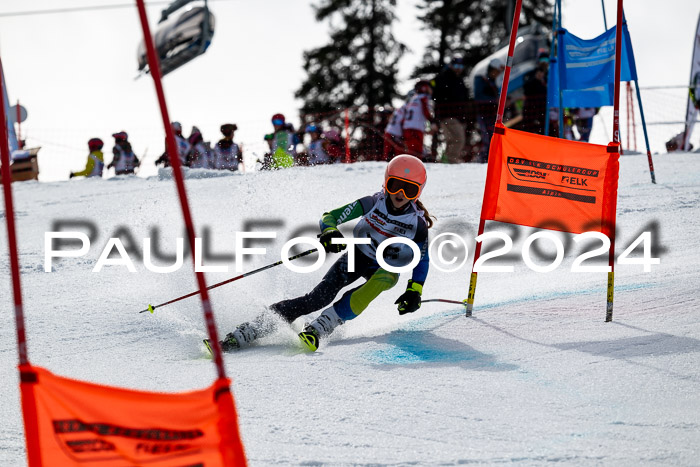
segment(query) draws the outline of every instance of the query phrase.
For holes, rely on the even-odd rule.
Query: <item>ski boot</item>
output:
[[[246,322],[238,326],[234,331],[227,334],[224,340],[220,341],[220,347],[223,352],[227,352],[236,351],[249,346],[258,336],[255,328],[250,323]],[[213,356],[213,352],[209,339],[204,339],[204,343]]]
[[[314,352],[317,350],[320,344],[320,337],[327,336],[332,333],[335,328],[343,323],[343,320],[339,317],[332,306],[327,309],[313,321],[305,326],[302,332],[298,334],[299,338],[308,349]]]

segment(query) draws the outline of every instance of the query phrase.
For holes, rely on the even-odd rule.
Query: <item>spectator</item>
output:
[[[415,94],[406,105],[405,113],[403,121],[403,136],[406,152],[417,157],[422,160],[425,158],[423,144],[426,122],[431,122],[431,132],[434,132],[437,128],[434,122],[432,95],[432,89],[429,82],[425,80],[419,80],[415,86]]]
[[[331,158],[326,149],[330,143],[322,137],[322,131],[315,125],[310,125],[306,127],[306,132],[310,135],[311,139],[308,148],[308,165],[330,164],[332,162]]]
[[[547,79],[548,57],[541,58],[536,68],[527,74],[524,79],[524,101],[522,114],[523,116],[523,130],[534,133],[544,135],[547,111]]]
[[[182,125],[176,121],[171,123],[171,127],[173,130],[177,146],[179,158],[182,166],[187,165],[187,157],[191,147],[189,143],[182,134]],[[163,154],[155,161],[155,165],[159,165],[161,164],[165,167],[170,167],[171,165],[168,153],[167,152],[167,140],[166,143],[166,148]]]
[[[592,129],[593,117],[597,114],[598,110],[597,108],[580,108],[576,109],[573,109],[574,123],[579,134],[579,141],[589,142],[589,140]]]
[[[242,150],[233,140],[235,132],[237,129],[237,124],[225,124],[221,126],[220,130],[224,137],[216,145],[214,149],[214,155],[213,168],[221,170],[227,170],[234,171],[244,169]]]
[[[322,138],[328,142],[325,148],[326,152],[328,153],[332,163],[337,163],[343,161],[346,155],[345,146],[339,132],[335,129],[331,129],[323,133]]]
[[[464,62],[462,57],[455,56],[434,79],[434,87],[433,98],[435,102],[436,118],[443,133],[446,144],[445,155],[448,163],[464,162],[464,150],[466,142],[466,119],[467,115],[466,106],[469,99],[468,89],[464,83],[463,75],[464,71]]]
[[[496,79],[505,68],[499,59],[495,58],[490,61],[485,75],[476,75],[474,81],[474,92],[478,115],[477,122],[478,127],[481,137],[481,146],[477,161],[483,163],[487,162],[490,143],[495,124],[498,107],[499,87],[496,83]]]
[[[90,151],[85,169],[79,172],[71,172],[69,178],[72,178],[76,176],[95,177],[102,177],[104,165],[104,157],[101,150],[104,144],[102,140],[98,138],[93,138],[88,141],[89,152]]]
[[[295,147],[296,145],[294,132],[286,125],[284,115],[279,113],[272,116],[272,122],[274,130],[271,146],[271,168],[276,169],[290,167],[294,165],[294,158],[296,154]]]
[[[116,176],[117,175],[135,174],[135,168],[140,166],[140,162],[136,155],[133,152],[131,145],[128,140],[128,134],[123,131],[111,135],[115,138],[115,145],[113,149],[113,158],[111,162],[107,167],[108,169],[114,167]]]
[[[388,161],[392,160],[397,155],[405,152],[403,138],[403,123],[405,115],[406,106],[404,105],[393,111],[384,132],[383,160]]]
[[[272,157],[273,147],[274,135],[275,134],[272,133],[264,135],[264,140],[268,146],[268,152],[265,153],[261,162],[258,158],[257,162],[261,163],[261,170],[272,170]]]
[[[188,141],[191,147],[188,157],[188,166],[192,168],[211,168],[210,159],[210,154],[211,150],[203,140],[203,136],[200,130],[195,126],[193,126]]]

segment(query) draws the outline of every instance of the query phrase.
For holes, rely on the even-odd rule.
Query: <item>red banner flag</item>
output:
[[[588,231],[599,231],[612,238],[615,222],[619,165],[619,149],[616,145],[605,146],[559,139],[510,129],[498,125],[491,141],[487,178],[481,216],[485,220],[492,220],[514,224],[577,233]]]
[[[20,364],[22,402],[27,440],[28,466],[105,466],[146,465],[155,467],[234,466],[245,466],[246,462],[238,430],[238,424],[228,379],[220,379],[208,388],[185,393],[171,394],[137,391],[99,385],[56,376],[42,368]]]

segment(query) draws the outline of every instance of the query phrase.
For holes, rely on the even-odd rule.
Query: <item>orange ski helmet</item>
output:
[[[403,154],[392,159],[387,166],[385,173],[385,180],[384,187],[388,194],[394,194],[402,190],[407,199],[418,199],[427,180],[427,175],[425,166],[421,160],[416,157],[411,155]]]

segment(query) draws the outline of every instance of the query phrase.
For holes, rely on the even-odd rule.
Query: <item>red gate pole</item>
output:
[[[494,130],[494,133],[499,131],[499,127],[503,127],[502,122],[507,94],[509,78],[513,60],[513,56],[519,21],[522,3],[522,0],[517,0],[515,8],[511,31],[508,55],[499,101],[498,112]],[[475,251],[470,279],[470,283],[466,303],[466,317],[472,316],[477,278],[477,272],[474,271],[474,265],[480,256],[481,248],[481,242],[475,242]],[[479,236],[484,232],[485,222],[482,215],[480,219],[477,236]]]
[[[614,88],[614,107],[613,130],[613,140],[611,146],[619,151],[620,145],[619,111],[620,89],[621,61],[621,50],[623,19],[623,0],[618,0],[617,5],[616,49],[615,61]],[[613,313],[614,289],[614,273],[615,251],[615,220],[616,216],[612,216],[612,225],[608,226],[609,231],[608,235],[610,239],[609,261],[610,271],[608,272],[607,291],[606,322],[612,321]]]
[[[28,357],[24,314],[20,279],[19,260],[11,185],[11,175],[9,141],[9,135],[7,123],[8,115],[6,115],[4,97],[0,97],[0,153],[1,175],[4,194],[5,214],[8,237],[8,245],[13,288],[14,310],[16,327],[20,377],[20,382],[29,382],[36,381],[36,375],[32,372]],[[27,429],[28,426],[36,426],[37,420],[36,402],[34,396],[33,385],[29,384],[23,389],[20,383],[23,411],[28,465],[42,465],[38,450],[39,442],[38,430]],[[0,78],[0,96],[4,96],[4,83]],[[0,59],[0,77],[2,74],[2,64]]]
[[[350,144],[349,121],[349,107],[345,111],[344,127],[345,129],[345,158],[344,163],[351,163]]]
[[[0,117],[2,129],[0,129],[0,157],[2,168],[2,180],[4,195],[5,212],[12,281],[19,361],[20,365],[28,365],[28,355],[26,345],[26,338],[19,266],[19,261],[11,184],[11,174],[9,144],[9,137],[5,107],[4,97],[2,97],[3,102],[0,106]],[[0,79],[0,96],[4,96],[4,83]],[[0,75],[2,75],[2,64],[0,59]]]
[[[144,3],[144,0],[136,0],[144,37],[150,71],[155,86],[166,136],[166,143],[175,181],[186,228],[190,250],[195,252],[195,231],[188,202],[186,190],[181,169],[181,163],[178,153],[177,146],[171,126],[163,89],[159,60],[153,42],[153,36],[151,35]],[[222,355],[212,309],[207,289],[204,273],[195,271],[201,298],[203,312],[214,356],[214,360],[217,370],[219,379],[226,378]],[[194,253],[192,257],[194,267]]]
[[[505,104],[507,96],[508,84],[512,65],[515,42],[517,38],[517,34],[522,3],[522,0],[517,0],[515,8],[511,31],[508,55],[506,62],[506,66],[504,74],[503,83],[501,90],[500,95],[496,125],[502,124],[502,121],[505,108]]]

